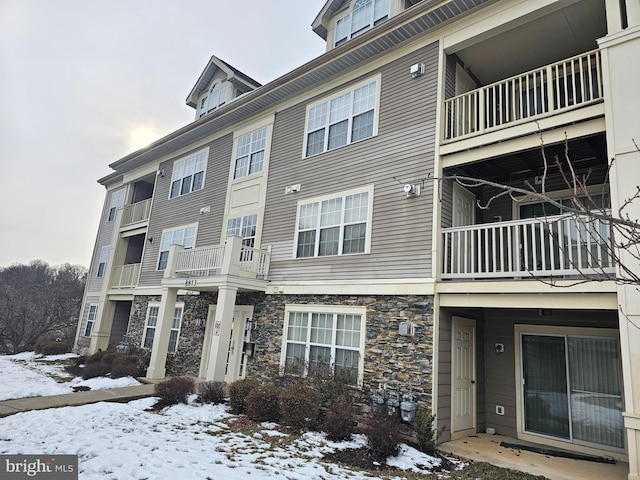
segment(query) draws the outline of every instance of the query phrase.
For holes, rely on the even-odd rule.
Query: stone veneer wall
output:
[[[252,340],[256,345],[254,357],[248,359],[247,377],[268,382],[279,369],[282,348],[285,304],[296,304],[366,306],[366,329],[363,391],[366,403],[371,405],[375,396],[402,400],[404,395],[410,395],[413,400],[431,408],[433,341],[433,296],[347,296],[325,295],[267,295],[260,293],[238,293],[236,305],[254,305]],[[167,356],[167,375],[198,375],[209,304],[216,303],[217,294],[204,292],[199,295],[180,296],[177,300],[185,305],[177,352]],[[135,296],[133,303],[127,338],[132,344],[141,345],[149,302],[160,302],[160,296]],[[400,336],[397,327],[403,321],[411,321],[415,326],[415,336]]]
[[[371,405],[375,396],[402,400],[404,395],[410,395],[413,400],[431,408],[433,341],[433,296],[341,296],[319,295],[260,295],[255,297],[253,341],[256,342],[255,356],[249,360],[246,376],[266,381],[278,368],[280,363],[283,335],[285,304],[344,305],[366,307],[366,329],[363,391],[366,403]],[[403,321],[411,321],[415,326],[415,336],[402,336],[398,334],[398,326]]]
[[[198,376],[209,304],[216,304],[217,298],[217,293],[202,292],[198,295],[191,295],[179,296],[177,301],[184,303],[183,315],[176,352],[167,354],[166,376],[188,375],[194,377]],[[132,310],[126,337],[127,341],[137,346],[141,346],[148,307],[149,302],[160,302],[160,296],[136,296],[133,301]]]

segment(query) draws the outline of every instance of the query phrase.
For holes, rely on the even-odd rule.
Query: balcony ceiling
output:
[[[481,83],[485,85],[597,48],[596,40],[606,35],[606,21],[604,0],[581,0],[562,9],[547,14],[533,21],[515,24],[508,30],[498,33],[462,50],[455,52]]]
[[[537,148],[460,166],[452,169],[446,173],[488,180],[503,184],[523,186],[525,179],[533,183],[535,177],[543,174],[544,161],[541,149]],[[569,141],[567,145],[563,143],[550,145],[545,145],[544,150],[549,167],[548,174],[558,177],[558,171],[555,165],[555,155],[564,158],[566,146],[568,155],[577,174],[581,176],[591,171],[588,183],[601,181],[606,174],[608,165],[605,136],[601,134]]]

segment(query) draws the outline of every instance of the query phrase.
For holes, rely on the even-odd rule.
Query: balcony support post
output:
[[[149,379],[156,379],[160,380],[164,378],[166,373],[166,361],[167,357],[169,340],[177,296],[177,288],[163,288],[153,342],[150,360],[146,375]]]
[[[224,381],[225,377],[229,347],[229,343],[231,338],[232,327],[237,291],[237,287],[233,287],[226,285],[219,288],[217,303],[210,342],[209,355],[208,359],[203,359],[206,363],[205,372],[205,380]]]

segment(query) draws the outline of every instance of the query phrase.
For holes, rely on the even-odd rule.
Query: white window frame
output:
[[[258,214],[256,213],[242,216],[229,218],[227,221],[226,236],[234,235],[242,237],[242,246],[255,247],[257,232]]]
[[[292,259],[315,258],[329,256],[358,255],[370,253],[374,188],[373,184],[363,187],[298,201],[297,208],[295,238]],[[364,224],[365,223],[364,251],[344,253],[345,237],[345,227]],[[367,205],[366,220],[359,219],[351,222],[347,217],[347,211],[346,206],[348,197],[355,197],[362,194],[367,194]],[[329,230],[338,228],[338,253],[326,254],[321,252],[321,234],[323,230]],[[332,201],[334,205],[338,199],[342,200],[339,214],[341,220],[323,226],[323,206],[330,207]],[[299,245],[301,234],[315,231],[313,251],[313,255],[299,255]],[[313,205],[318,205],[312,222],[308,225],[304,224],[304,210],[313,210]]]
[[[168,346],[168,353],[175,353],[177,350],[181,327],[184,310],[184,304],[180,303],[175,305],[172,321]]]
[[[266,160],[267,146],[267,141],[269,132],[266,125],[236,139],[236,146],[234,172],[234,180],[246,177],[263,171]]]
[[[94,327],[98,306],[97,304],[90,304],[89,309],[87,315],[87,321],[85,326],[84,337],[91,337],[92,332]]]
[[[145,320],[145,325],[141,344],[141,348],[152,349],[153,345],[153,341],[157,332],[157,328],[160,312],[160,303],[156,302],[150,302],[147,308],[147,312]],[[175,304],[167,350],[168,353],[176,353],[180,335],[183,313],[184,315],[184,303],[179,302]],[[154,321],[151,324],[150,320]]]
[[[391,14],[391,0],[355,0],[351,12],[337,19],[334,32],[334,46],[338,46],[355,37],[369,30],[379,24],[389,19]],[[362,18],[358,18],[359,10],[362,10]],[[360,23],[356,24],[359,19]]]
[[[159,311],[160,305],[159,303],[149,303],[147,309],[145,321],[145,325],[142,340],[141,347],[147,349],[152,349],[154,339],[156,332],[160,309]],[[149,321],[153,318],[153,324]],[[153,310],[154,315],[150,315]],[[149,337],[150,332],[151,336]]]
[[[181,245],[186,249],[194,248],[196,241],[198,224],[196,223],[175,228],[163,230],[160,243],[160,247],[156,264],[158,271],[165,270],[170,245],[174,244]]]
[[[215,82],[211,87],[207,95],[201,98],[199,105],[199,117],[202,117],[230,101],[231,85],[229,82],[223,81],[225,82]]]
[[[101,248],[96,274],[96,278],[101,278],[105,276],[109,256],[110,250],[110,245],[106,245]]]
[[[311,104],[307,106],[305,121],[305,135],[303,145],[303,158],[307,158],[376,136],[378,132],[378,126],[381,80],[380,74],[347,88]],[[368,114],[372,115],[371,133],[364,136],[353,137],[357,130],[354,124],[354,120],[361,118]],[[335,145],[331,145],[331,140],[340,141]],[[310,138],[316,142],[309,142]]]
[[[172,176],[169,191],[169,199],[180,197],[196,191],[202,190],[204,187],[209,151],[209,147],[173,162]]]
[[[124,205],[125,196],[126,192],[125,188],[111,192],[110,206],[109,210],[107,214],[107,221],[110,222],[114,221],[116,216],[117,210],[120,207]]]
[[[366,307],[337,305],[312,305],[286,304],[285,309],[285,316],[280,364],[281,368],[285,368],[287,360],[287,343],[304,345],[305,355],[302,376],[307,376],[308,372],[310,350],[312,346],[318,346],[331,349],[330,367],[333,373],[335,366],[335,354],[336,350],[358,351],[358,363],[357,386],[362,386],[363,378],[366,329]],[[355,316],[360,316],[360,325],[358,346],[337,345],[337,319],[338,315]],[[314,314],[324,314],[332,317],[331,336],[331,344],[311,342],[311,322]],[[306,339],[302,341],[289,339],[288,336],[291,314],[300,314],[307,316]]]

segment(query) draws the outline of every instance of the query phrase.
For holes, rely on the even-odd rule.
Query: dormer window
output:
[[[338,46],[388,19],[390,14],[390,0],[356,0],[350,13],[337,20],[336,25],[334,46]]]
[[[207,95],[201,99],[199,109],[199,117],[203,116],[223,105],[229,100],[230,92],[230,84],[225,82],[226,83],[214,83]]]

